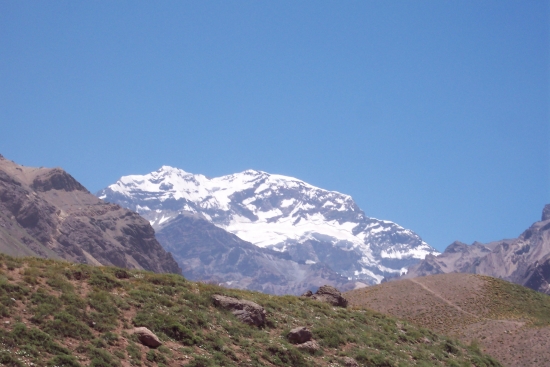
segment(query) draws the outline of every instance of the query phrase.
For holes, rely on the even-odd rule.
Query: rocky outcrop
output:
[[[304,327],[298,327],[293,329],[287,334],[287,338],[291,343],[296,344],[301,344],[311,340],[312,338],[312,334],[310,330]]]
[[[58,258],[70,261],[95,265],[112,265],[120,267],[142,269],[158,272],[182,273],[180,268],[169,253],[164,250],[155,238],[154,230],[147,221],[135,213],[114,204],[105,203],[91,194],[69,174],[61,169],[34,168],[21,166],[0,157],[0,252],[15,256],[36,256],[46,258]]]
[[[480,274],[499,278],[531,288],[544,293],[550,294],[550,205],[546,205],[542,211],[541,221],[535,223],[517,238],[504,240],[483,244],[478,242],[468,245],[457,241],[450,245],[443,253],[438,256],[429,255],[421,262],[409,268],[407,274],[400,277],[405,279],[423,276],[454,272]]]
[[[250,325],[254,325],[260,327],[264,326],[266,322],[266,313],[264,308],[254,302],[221,295],[214,295],[212,298],[216,306],[228,310],[242,322]]]
[[[324,285],[318,289],[316,293],[312,293],[311,291],[307,291],[306,293],[302,294],[302,297],[307,297],[316,300],[328,303],[334,306],[343,307],[347,307],[348,303],[347,299],[343,297],[340,291],[334,287],[328,285]]]
[[[550,220],[550,204],[548,204],[544,207],[541,219],[541,221],[545,221]]]
[[[132,330],[132,333],[136,335],[139,341],[144,345],[151,348],[156,348],[162,345],[162,343],[156,335],[146,327],[137,327]]]

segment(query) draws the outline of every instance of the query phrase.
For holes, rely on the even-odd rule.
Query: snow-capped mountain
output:
[[[163,166],[157,171],[144,175],[125,176],[97,194],[100,198],[134,210],[150,221],[157,232],[183,213],[194,213],[215,225],[259,247],[289,254],[292,260],[302,264],[323,263],[350,280],[371,284],[379,283],[385,276],[394,276],[406,271],[407,267],[421,260],[428,254],[438,254],[436,250],[423,241],[417,234],[392,222],[368,217],[348,195],[322,189],[295,178],[252,170],[211,179],[199,174],[192,174],[173,167]]]

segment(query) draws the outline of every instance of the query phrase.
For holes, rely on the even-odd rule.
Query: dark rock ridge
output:
[[[455,272],[481,274],[499,278],[534,289],[544,293],[550,294],[550,205],[546,205],[543,210],[541,221],[536,222],[517,238],[504,240],[483,244],[478,242],[468,245],[457,241],[452,244],[439,256],[428,255],[424,260],[409,268],[408,273],[400,278],[411,278],[429,275]]]
[[[218,227],[196,215],[188,214],[180,214],[177,218],[171,221],[157,232],[157,238],[167,251],[171,252],[182,268],[183,275],[188,279],[214,282],[228,287],[254,290],[274,294],[300,294],[308,289],[316,288],[328,282],[343,289],[349,290],[354,288],[355,283],[336,273],[329,266],[322,264],[305,265],[292,260],[289,254],[257,247]]]
[[[108,204],[92,195],[82,185],[66,172],[59,168],[50,169],[25,167],[0,157],[0,251],[13,256],[33,256],[63,259],[70,261],[95,265],[112,265],[120,267],[142,269],[158,272],[182,273],[180,268],[169,253],[164,250],[155,238],[153,229],[148,222],[136,213],[114,204]]]

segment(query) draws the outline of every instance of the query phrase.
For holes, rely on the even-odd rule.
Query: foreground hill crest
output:
[[[260,293],[224,288],[210,284],[190,282],[176,274],[154,274],[149,272],[108,267],[97,267],[35,258],[17,259],[0,255],[0,365],[12,366],[117,367],[121,366],[176,367],[252,366],[259,367],[318,367],[355,366],[490,366],[501,366],[494,359],[482,353],[473,345],[467,346],[452,339],[366,309],[345,309],[302,297],[279,297]],[[216,295],[260,308],[265,322],[258,326],[244,323],[242,309],[229,308],[215,301]],[[288,337],[289,330],[306,326],[319,351],[304,349]],[[136,333],[136,328],[146,328],[159,338],[159,343],[143,345]]]
[[[384,276],[399,274],[410,265],[422,259],[428,254],[437,252],[412,231],[389,221],[380,220],[366,216],[349,195],[322,189],[295,178],[253,170],[209,179],[202,175],[189,173],[173,167],[163,166],[158,170],[145,175],[125,176],[98,193],[98,197],[136,211],[149,220],[160,235],[165,228],[181,214],[194,214],[258,247],[289,254],[292,260],[304,264],[325,263],[337,273],[351,280],[372,284],[380,282]],[[168,243],[162,243],[166,247],[174,248]]]

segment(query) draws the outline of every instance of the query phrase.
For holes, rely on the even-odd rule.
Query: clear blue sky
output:
[[[350,194],[369,216],[391,220],[413,230],[439,250],[454,241],[487,241],[516,236],[539,218],[544,204],[550,203],[550,1],[433,1],[0,1],[0,154],[23,165],[63,167],[94,193],[124,175],[148,173],[166,164],[209,176],[229,174],[250,168],[297,177],[317,186]]]

